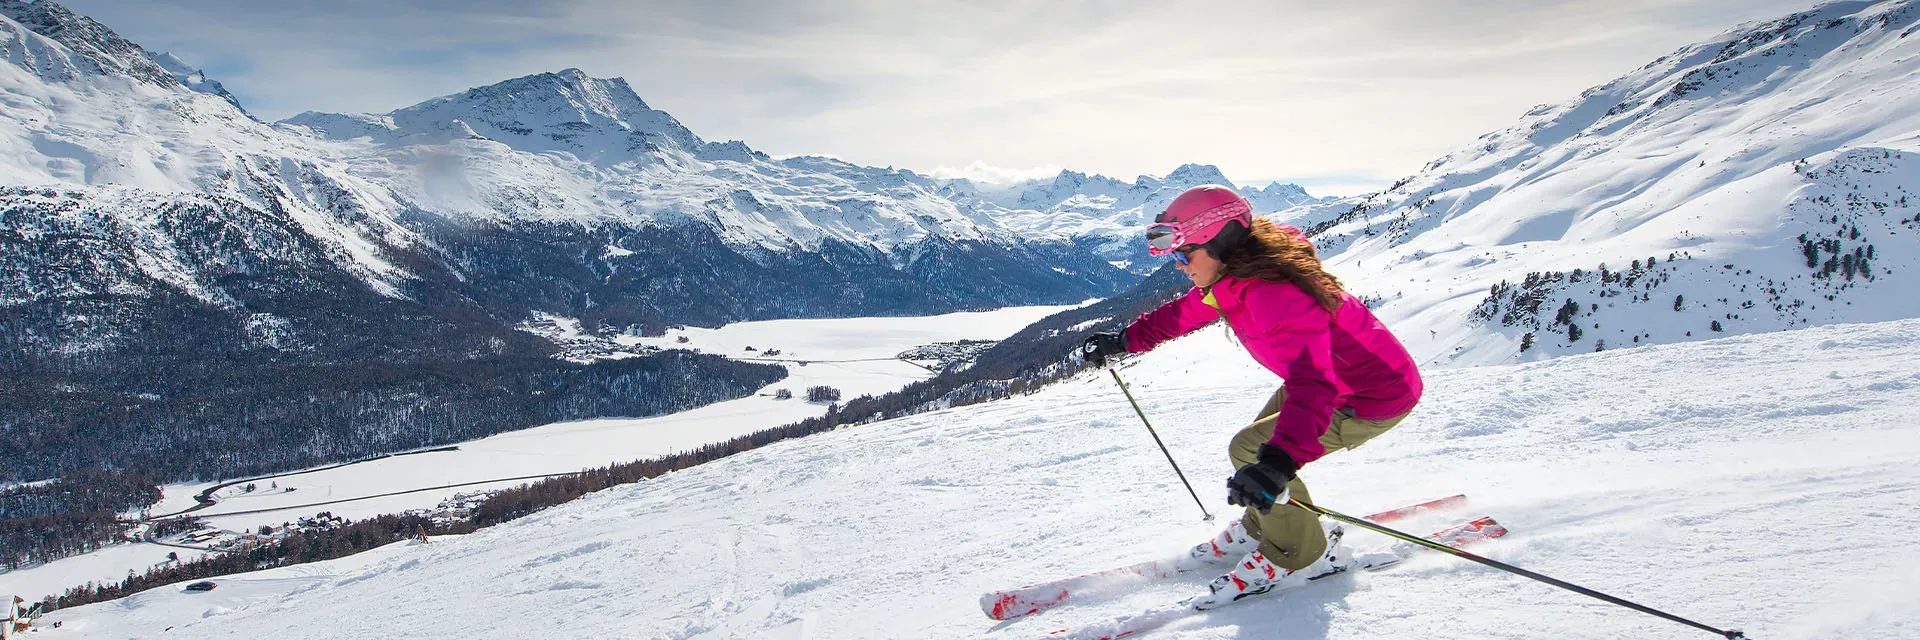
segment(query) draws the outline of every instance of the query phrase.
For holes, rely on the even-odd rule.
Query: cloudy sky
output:
[[[64,3],[151,49],[172,52],[220,80],[258,116],[275,120],[303,111],[382,112],[513,77],[575,66],[596,77],[624,76],[650,105],[670,112],[705,139],[738,139],[771,154],[826,154],[869,165],[906,167],[925,173],[991,175],[1072,169],[1130,179],[1139,174],[1163,175],[1183,162],[1215,164],[1236,182],[1294,181],[1316,193],[1342,195],[1378,188],[1486,132],[1506,126],[1533,105],[1560,101],[1742,22],[1767,19],[1813,6],[1812,0],[1388,0],[1335,3],[1258,0],[1245,2],[788,0],[784,1],[472,0],[68,0]]]

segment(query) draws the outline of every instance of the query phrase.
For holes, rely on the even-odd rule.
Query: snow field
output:
[[[54,613],[70,625],[45,637],[139,637],[156,634],[164,611],[175,634],[200,638],[300,636],[325,628],[331,637],[468,637],[498,632],[500,620],[532,620],[551,637],[694,638],[1027,638],[1103,620],[1205,589],[1204,573],[995,625],[976,609],[981,592],[1100,569],[1173,551],[1213,534],[1103,371],[1022,397],[856,427],[777,444],[642,483],[627,485],[464,537],[406,549],[341,576],[215,611],[168,587],[154,590],[138,620],[107,603]],[[1357,514],[1461,491],[1473,497],[1466,515],[1492,514],[1514,533],[1478,549],[1489,556],[1758,638],[1920,637],[1920,552],[1905,542],[1920,522],[1920,432],[1911,415],[1920,402],[1920,319],[1868,325],[1843,325],[1567,357],[1539,363],[1429,372],[1427,399],[1406,424],[1357,450],[1333,454],[1303,471],[1320,505]],[[1251,601],[1154,631],[1154,638],[1305,637],[1539,638],[1706,637],[1699,631],[1450,558],[1425,556],[1387,572],[1344,576],[1283,597]],[[1122,373],[1209,508],[1225,519],[1226,438],[1256,411],[1276,382],[1212,328],[1129,363]],[[1385,544],[1370,534],[1353,533],[1356,547]]]

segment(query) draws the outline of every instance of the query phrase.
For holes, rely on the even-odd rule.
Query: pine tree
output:
[[[1569,298],[1563,306],[1557,311],[1555,324],[1571,324],[1572,320],[1580,312],[1580,305],[1574,300]]]

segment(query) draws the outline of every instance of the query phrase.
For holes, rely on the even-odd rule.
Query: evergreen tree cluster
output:
[[[255,475],[473,439],[546,423],[591,417],[659,415],[746,395],[784,375],[781,367],[670,350],[653,356],[579,364],[538,356],[502,356],[406,363],[372,362],[290,362],[270,373],[251,367],[220,368],[220,362],[176,362],[162,387],[145,386],[105,373],[88,374],[82,365],[34,368],[12,382],[0,398],[0,429],[17,435],[0,441],[0,458],[15,463],[0,471],[0,479],[16,481],[59,476],[98,466],[129,469],[162,482]]]
[[[149,477],[132,473],[120,473],[97,469],[84,469],[49,483],[18,486],[0,491],[0,518],[17,518],[97,511],[112,513],[121,513],[145,508],[157,502],[162,496],[156,484]]]
[[[22,486],[0,491],[0,567],[10,570],[41,563],[53,559],[90,552],[120,540],[125,536],[130,524],[121,519],[121,514],[143,510],[161,499],[160,489],[148,478],[138,475],[95,470],[84,470],[49,483]]]
[[[1592,271],[1574,269],[1570,272],[1549,271],[1528,273],[1519,285],[1504,281],[1490,287],[1488,295],[1469,313],[1470,318],[1477,322],[1498,322],[1504,326],[1520,327],[1528,330],[1523,336],[1522,352],[1534,347],[1533,335],[1539,330],[1563,327],[1570,343],[1581,340],[1583,331],[1575,320],[1584,309],[1567,290],[1576,284],[1584,283],[1601,298],[1624,296],[1642,301],[1650,300],[1652,290],[1665,283],[1671,275],[1669,270],[1660,268],[1664,261],[1650,255],[1645,260],[1633,259],[1629,270],[1621,271],[1610,270],[1604,262]],[[1548,301],[1564,296],[1562,302],[1554,311],[1552,320],[1543,324],[1542,308]],[[1670,253],[1664,260],[1665,265],[1690,256]],[[1599,303],[1590,303],[1596,311]]]
[[[1808,268],[1813,270],[1813,278],[1833,279],[1837,274],[1849,282],[1858,277],[1869,280],[1873,279],[1870,263],[1877,257],[1874,245],[1861,243],[1848,246],[1843,241],[1858,241],[1861,236],[1857,226],[1848,225],[1836,230],[1834,237],[1809,238],[1807,234],[1799,234],[1798,240]]]
[[[95,511],[81,513],[0,519],[0,565],[10,570],[39,564],[51,559],[92,552],[121,540],[127,528],[113,513]]]

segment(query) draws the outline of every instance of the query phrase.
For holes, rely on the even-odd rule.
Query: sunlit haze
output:
[[[792,2],[419,2],[178,0],[76,0],[66,3],[153,50],[172,52],[226,84],[254,114],[272,121],[304,111],[380,112],[522,75],[577,67],[596,77],[624,76],[650,105],[668,111],[706,139],[738,139],[774,155],[825,154],[868,165],[901,167],[936,175],[1002,179],[1051,173],[1061,168],[1120,177],[1164,174],[1184,162],[1213,164],[1238,183],[1298,182],[1319,195],[1344,195],[1378,188],[1540,104],[1559,101],[1737,24],[1809,8],[1806,0],[1684,0],[1311,3],[1253,1],[1237,3],[886,2],[851,0]]]

